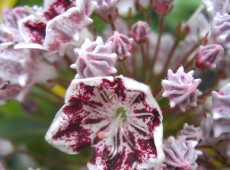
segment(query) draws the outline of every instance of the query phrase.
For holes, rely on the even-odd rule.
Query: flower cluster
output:
[[[27,6],[3,10],[2,22],[0,26],[0,103],[4,106],[16,99],[25,112],[41,114],[30,114],[28,122],[20,124],[17,119],[12,122],[26,128],[26,135],[30,129],[25,124],[31,121],[45,117],[42,125],[37,122],[31,123],[35,134],[41,130],[37,127],[44,127],[44,123],[54,116],[53,111],[57,112],[45,136],[45,140],[57,149],[67,154],[79,154],[76,159],[83,162],[89,170],[157,170],[180,169],[191,170],[224,168],[229,165],[230,155],[230,85],[229,81],[230,71],[230,40],[229,36],[230,30],[230,0],[203,0],[192,16],[185,22],[178,23],[174,30],[167,23],[167,18],[174,9],[174,0],[45,0],[44,5],[31,7]],[[40,143],[45,157],[32,153],[40,149],[31,149],[36,143],[31,142],[21,146],[18,138],[10,140],[12,136],[7,133],[2,138],[1,134],[9,124],[0,121],[0,157],[4,157],[2,162],[0,158],[0,170],[9,165],[8,161],[14,154],[23,153],[49,164],[59,162],[52,158],[57,152],[50,151],[50,147]],[[62,159],[60,166],[72,167],[74,161],[63,155],[56,157]],[[39,165],[53,168],[53,165],[43,165],[38,162]],[[77,161],[77,169],[83,166]],[[55,169],[60,169],[59,165],[54,165]],[[8,121],[8,116],[2,117]],[[93,154],[85,148],[90,148]],[[55,109],[50,109],[47,104]],[[88,156],[92,155],[91,161]]]

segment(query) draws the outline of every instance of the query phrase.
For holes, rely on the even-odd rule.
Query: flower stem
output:
[[[166,71],[168,68],[172,59],[174,53],[179,43],[178,39],[177,41],[176,39],[168,55],[166,62],[165,62],[162,70],[158,77],[157,77],[156,81],[157,83],[160,79],[161,81],[161,79],[167,71]]]
[[[143,81],[145,81],[146,75],[147,61],[147,57],[145,49],[143,44],[140,44],[140,46],[142,57],[142,67],[143,77]]]
[[[150,74],[150,76],[148,82],[150,82],[153,76],[153,70],[155,66],[156,60],[157,62],[158,54],[160,49],[161,39],[164,27],[164,23],[165,21],[164,17],[161,17],[160,20],[159,29],[158,27],[158,32],[157,45],[153,56],[153,60],[150,68],[152,68]]]

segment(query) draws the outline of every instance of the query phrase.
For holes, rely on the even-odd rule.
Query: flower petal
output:
[[[61,44],[70,42],[74,37],[78,37],[77,40],[78,40],[80,31],[87,26],[92,23],[92,20],[85,15],[84,10],[81,10],[77,8],[73,7],[68,10],[63,14],[56,17],[47,24],[45,41],[44,42],[44,47],[49,50],[54,51],[59,49],[61,45]]]

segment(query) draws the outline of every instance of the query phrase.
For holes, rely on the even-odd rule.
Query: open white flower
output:
[[[81,79],[77,79],[73,80],[66,94],[65,100],[65,104],[57,114],[51,126],[46,135],[46,140],[55,147],[62,151],[71,154],[77,154],[81,149],[91,145],[94,149],[94,155],[92,160],[88,165],[88,169],[93,170],[97,169],[104,170],[108,169],[119,170],[126,170],[156,167],[162,163],[164,156],[162,149],[162,115],[159,107],[152,95],[149,87],[132,79],[126,78],[122,76],[116,77],[104,77]]]

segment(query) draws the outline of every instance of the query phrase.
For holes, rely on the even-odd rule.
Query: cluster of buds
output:
[[[34,106],[30,96],[34,96],[43,100],[48,99],[36,92],[38,88],[54,98],[51,105],[56,108],[60,107],[45,136],[45,140],[60,151],[69,154],[77,154],[87,147],[92,148],[93,152],[91,161],[86,163],[89,170],[152,170],[175,169],[195,170],[201,167],[208,169],[217,167],[211,162],[204,161],[205,158],[215,159],[201,148],[207,147],[223,157],[219,160],[223,167],[228,164],[230,149],[229,137],[230,133],[230,84],[228,83],[218,90],[219,82],[230,74],[229,68],[230,64],[229,54],[230,50],[229,39],[230,28],[229,23],[230,4],[228,0],[202,0],[208,12],[207,19],[202,3],[187,22],[179,22],[174,31],[164,32],[166,24],[165,18],[173,9],[173,0],[45,0],[43,7],[18,7],[11,9],[5,9],[0,27],[0,105],[17,98],[29,111]],[[15,152],[11,142],[0,140],[0,155],[6,156]],[[152,24],[151,17],[159,17],[158,32],[151,28]],[[207,77],[205,73],[216,73],[215,80],[201,81]],[[106,30],[98,30],[97,26],[100,22],[107,25]],[[144,10],[149,20],[144,21],[139,20]],[[179,136],[175,137],[181,126],[177,123],[183,121],[184,125]],[[210,97],[213,104],[209,107],[205,107]],[[165,135],[163,135],[163,116],[165,120]],[[163,136],[170,136],[163,143]],[[1,143],[5,145],[7,150],[2,149]],[[0,161],[0,170],[4,168]],[[55,87],[63,87],[55,91]],[[223,146],[219,148],[212,145]],[[65,105],[61,105],[63,99]],[[60,89],[64,91],[61,95]],[[51,102],[49,97],[47,103]]]

